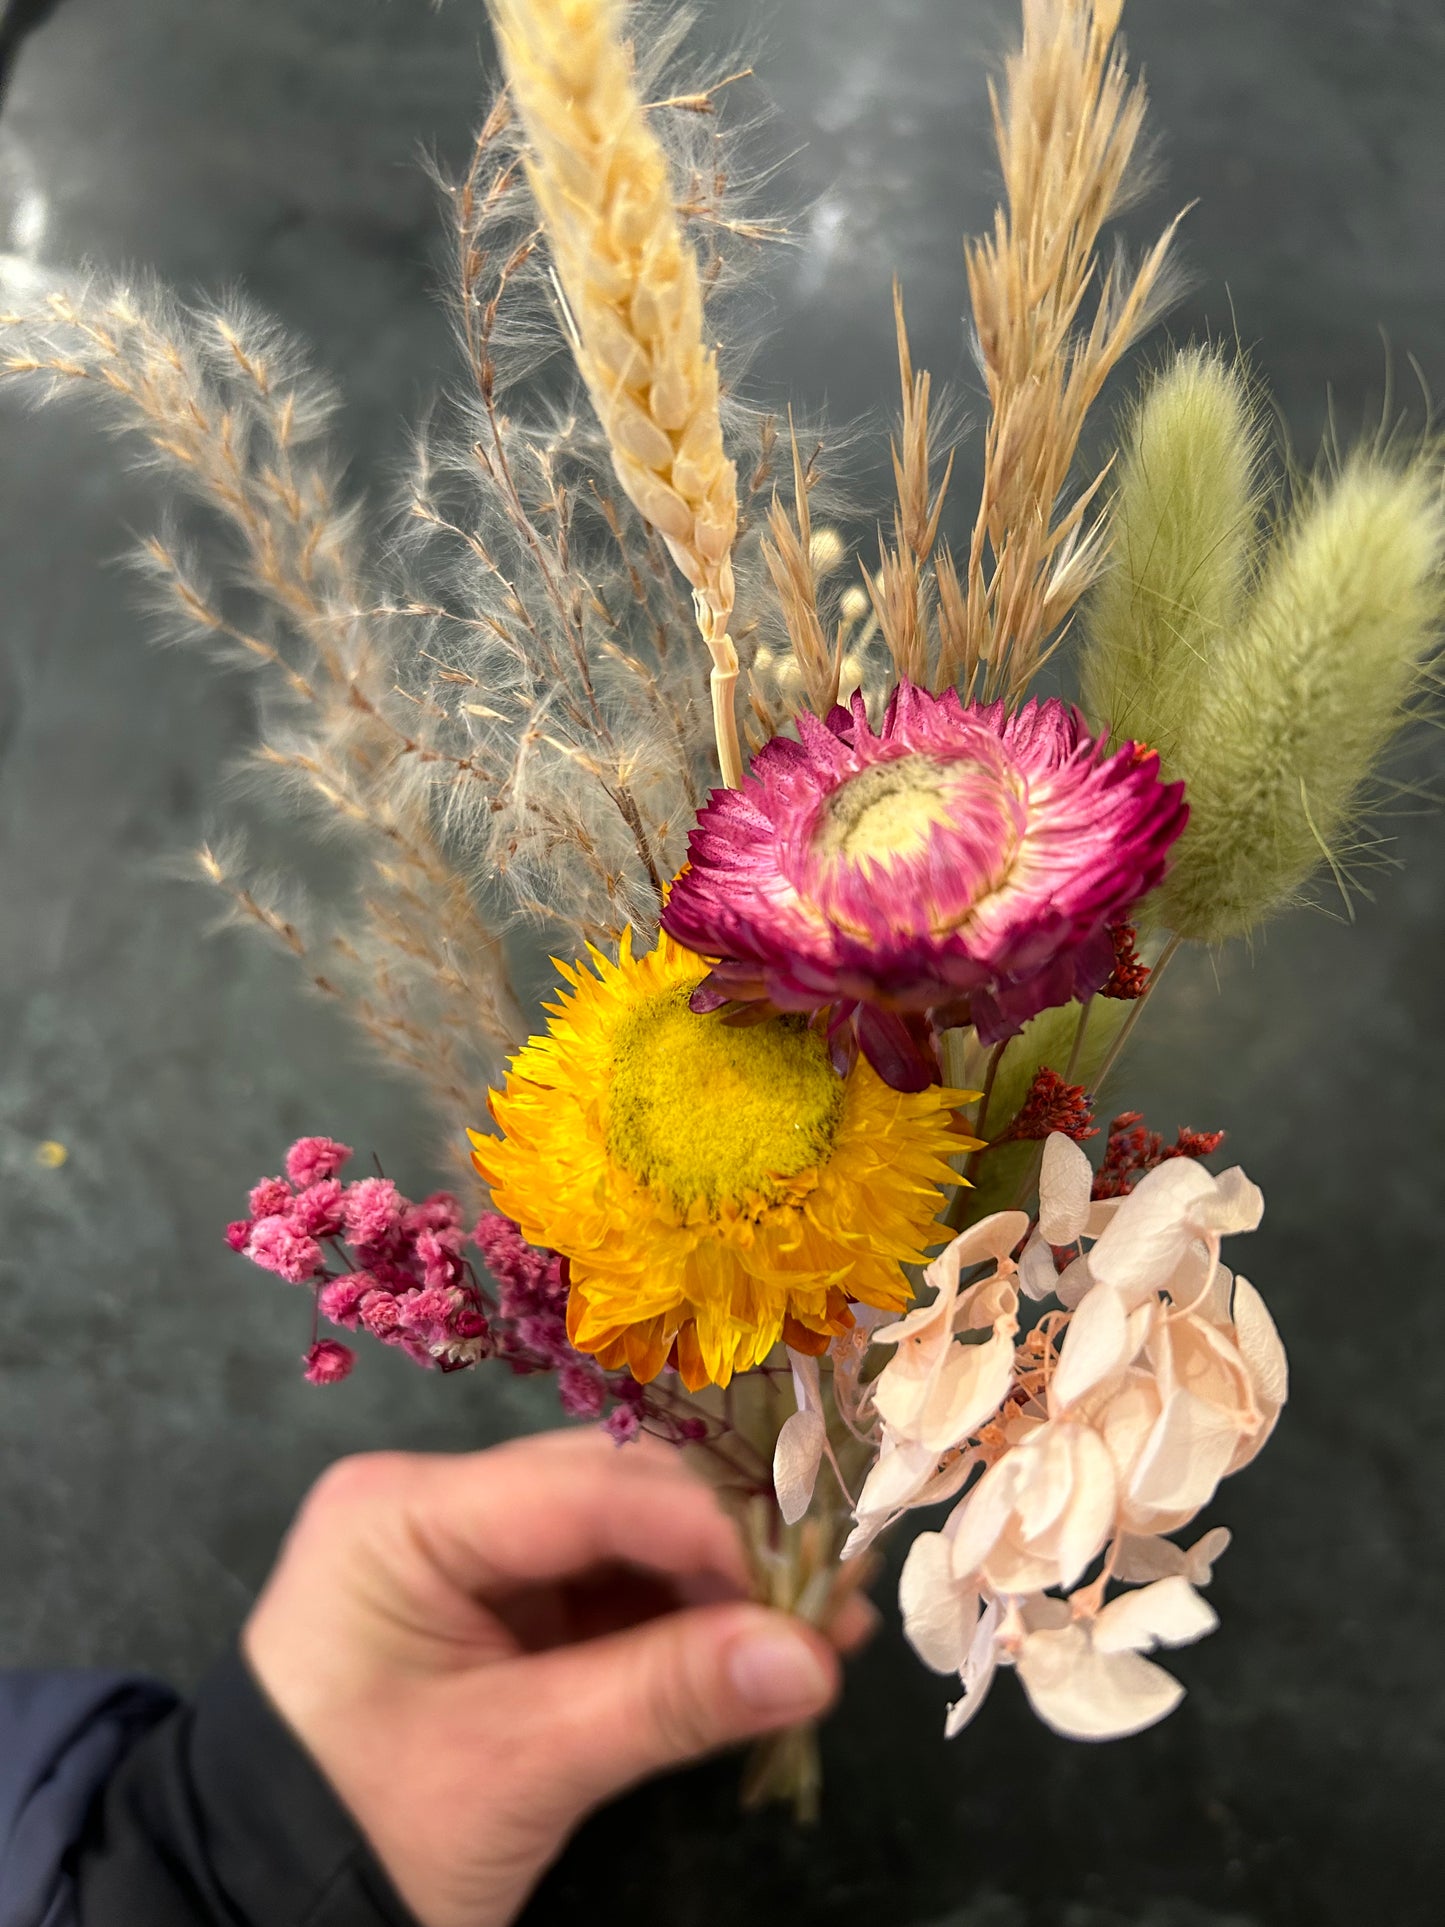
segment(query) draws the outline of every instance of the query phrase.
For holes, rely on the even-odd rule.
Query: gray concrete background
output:
[[[732,1769],[714,1768],[641,1794],[582,1836],[533,1916],[719,1927],[772,1916],[805,1926],[859,1916],[893,1927],[1310,1927],[1435,1921],[1441,1876],[1444,1373],[1431,1312],[1441,1273],[1443,825],[1410,801],[1355,929],[1323,916],[1287,918],[1256,951],[1178,969],[1117,1097],[1145,1104],[1160,1127],[1222,1125],[1271,1204],[1245,1264],[1275,1308],[1292,1354],[1295,1394],[1275,1444],[1215,1508],[1237,1535],[1215,1581],[1221,1632],[1176,1659],[1191,1695],[1163,1729],[1110,1749],[1071,1748],[1036,1727],[1007,1679],[966,1739],[942,1744],[943,1689],[890,1637],[862,1665],[828,1739],[829,1811],[814,1837],[732,1818]],[[249,740],[249,690],[184,655],[152,651],[117,557],[160,504],[89,421],[6,407],[0,426],[0,1662],[122,1661],[189,1680],[236,1627],[299,1493],[328,1459],[370,1445],[464,1446],[546,1419],[548,1409],[499,1377],[428,1380],[387,1354],[330,1394],[298,1383],[299,1303],[224,1252],[219,1230],[293,1134],[322,1128],[379,1155],[403,1182],[427,1182],[423,1119],[269,953],[236,937],[205,938],[207,900],[162,869],[228,813],[226,766]],[[150,267],[182,289],[240,286],[306,336],[348,394],[346,429],[359,473],[382,481],[411,417],[450,370],[445,329],[430,300],[435,223],[417,147],[458,154],[474,113],[486,43],[473,0],[62,0],[19,50],[0,118],[0,202],[12,274],[77,263]],[[1388,347],[1401,381],[1445,385],[1445,11],[1438,0],[1131,0],[1129,37],[1151,76],[1166,179],[1148,214],[1197,198],[1185,242],[1196,288],[1170,318],[1174,335],[1236,332],[1256,350],[1298,449],[1314,450],[1330,405],[1345,428],[1379,421]],[[1005,0],[706,0],[704,36],[758,38],[789,192],[816,210],[759,287],[775,325],[755,380],[850,414],[892,391],[888,275],[905,277],[917,359],[966,387],[959,238],[992,204],[982,85],[1012,26]],[[48,1138],[70,1148],[59,1171],[36,1161]]]

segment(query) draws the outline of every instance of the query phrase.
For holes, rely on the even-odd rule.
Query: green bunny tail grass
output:
[[[1239,626],[1215,646],[1207,672],[1191,685],[1191,713],[1168,758],[1169,774],[1186,779],[1192,816],[1153,907],[1161,921],[1184,938],[1215,943],[1246,933],[1278,906],[1299,899],[1306,883],[1323,861],[1342,879],[1341,854],[1373,769],[1404,719],[1424,678],[1441,612],[1445,527],[1438,463],[1427,454],[1401,462],[1369,450],[1349,458],[1339,473],[1312,483],[1284,527],[1262,568],[1256,593]]]
[[[1217,351],[1195,347],[1182,352],[1151,382],[1132,412],[1122,449],[1112,510],[1113,558],[1086,608],[1081,670],[1084,711],[1097,728],[1109,724],[1114,737],[1146,741],[1168,759],[1188,724],[1197,678],[1220,639],[1236,625],[1244,602],[1262,505],[1260,416],[1243,371]]]
[[[1003,1053],[989,1102],[984,1131],[989,1140],[1000,1136],[1017,1115],[1040,1069],[1046,1066],[1064,1076],[1073,1050],[1081,1007],[1076,1002],[1043,1013],[1029,1022]],[[972,1224],[992,1212],[1012,1207],[1040,1146],[1035,1141],[1021,1141],[1004,1145],[980,1156],[972,1174],[975,1188],[967,1195],[967,1221]],[[1091,1002],[1083,1044],[1069,1081],[1092,1090],[1095,1078],[1133,1005],[1126,1001],[1095,997]]]

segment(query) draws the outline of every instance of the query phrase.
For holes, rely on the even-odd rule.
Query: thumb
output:
[[[821,1634],[792,1616],[749,1604],[734,1603],[675,1612],[623,1632],[514,1662],[511,1666],[537,1742],[535,1796],[566,1809],[557,1818],[567,1822],[641,1778],[689,1762],[721,1747],[816,1717],[832,1703],[840,1684],[837,1655]]]

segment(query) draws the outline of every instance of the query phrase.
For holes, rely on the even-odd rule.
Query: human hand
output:
[[[838,1655],[871,1631],[872,1607],[855,1595],[827,1639],[795,1620],[746,1601],[746,1564],[736,1528],[676,1451],[644,1440],[620,1449],[598,1434],[564,1431],[461,1457],[379,1454],[340,1461],[312,1489],[243,1634],[243,1650],[260,1684],[351,1811],[422,1927],[505,1927],[582,1816],[632,1783],[730,1744],[817,1716],[838,1688]]]

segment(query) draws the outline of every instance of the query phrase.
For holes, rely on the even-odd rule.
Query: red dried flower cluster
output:
[[[1151,974],[1151,968],[1139,957],[1136,946],[1136,931],[1131,924],[1115,924],[1109,932],[1114,948],[1114,963],[1110,974],[1098,992],[1100,996],[1120,1000],[1136,1000],[1145,993]]]
[[[425,1366],[446,1371],[464,1369],[486,1358],[501,1358],[518,1374],[555,1373],[563,1411],[575,1418],[598,1419],[620,1443],[644,1427],[678,1444],[703,1438],[706,1422],[665,1412],[628,1374],[608,1373],[571,1347],[566,1335],[566,1260],[527,1245],[510,1219],[486,1213],[470,1234],[463,1230],[461,1206],[451,1194],[439,1191],[414,1204],[383,1176],[342,1183],[337,1174],[352,1155],[350,1148],[327,1138],[302,1138],[286,1156],[286,1177],[265,1178],[250,1192],[250,1216],[227,1227],[230,1248],[289,1282],[311,1287],[314,1297],[313,1339],[303,1362],[311,1384],[339,1383],[352,1371],[356,1356],[348,1345],[315,1335],[319,1317],[347,1331],[362,1329]],[[464,1250],[469,1242],[479,1249],[498,1287],[495,1296],[481,1282]]]
[[[1061,1133],[1077,1143],[1097,1135],[1093,1122],[1092,1102],[1084,1086],[1068,1084],[1055,1070],[1045,1066],[1038,1071],[1018,1112],[1009,1126],[993,1143],[1042,1140],[1055,1133]]]
[[[1105,1156],[1094,1178],[1091,1195],[1096,1200],[1126,1196],[1142,1176],[1166,1160],[1179,1157],[1202,1158],[1213,1154],[1224,1142],[1225,1132],[1198,1132],[1182,1127],[1172,1145],[1166,1145],[1160,1133],[1149,1130],[1142,1122],[1142,1112],[1124,1112],[1110,1122]]]

